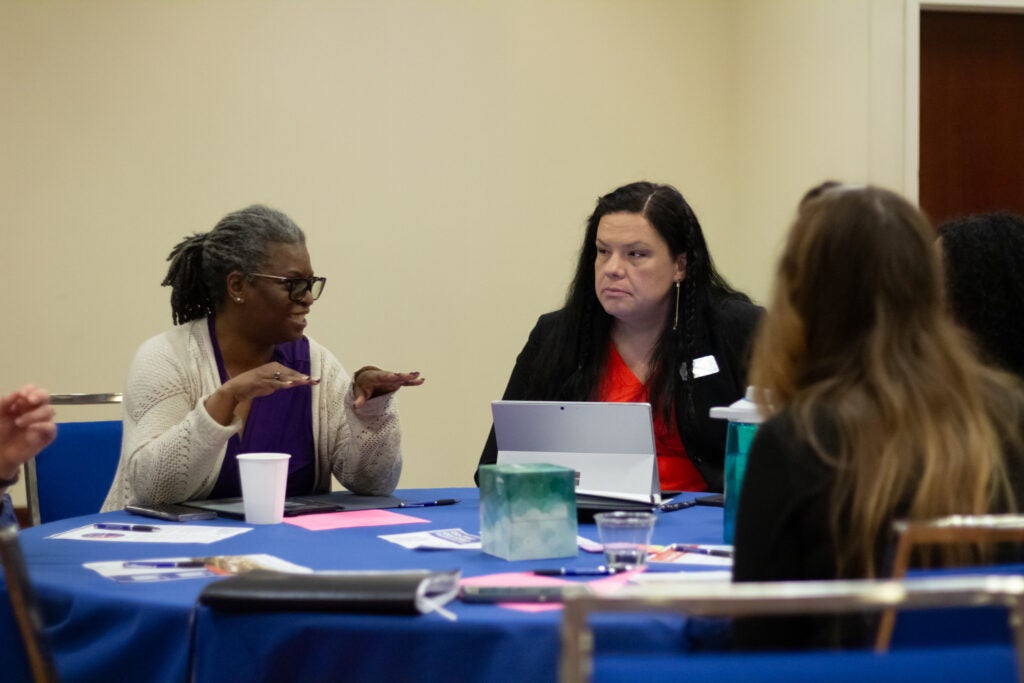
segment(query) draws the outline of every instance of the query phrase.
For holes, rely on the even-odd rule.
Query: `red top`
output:
[[[653,413],[653,424],[660,484],[662,491],[707,491],[707,485],[699,472],[687,456],[674,419],[667,426],[659,410]],[[621,357],[614,343],[609,343],[604,375],[600,381],[598,401],[607,402],[649,402],[648,389],[632,372]]]

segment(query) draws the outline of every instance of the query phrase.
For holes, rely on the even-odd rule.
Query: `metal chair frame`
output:
[[[76,393],[72,394],[54,394],[50,396],[50,403],[55,406],[72,405],[101,405],[122,403],[124,396],[120,393],[99,393],[95,394]],[[38,479],[35,459],[31,458],[24,466],[26,499],[28,506],[32,526],[41,524],[38,487]]]
[[[27,569],[18,539],[16,527],[0,527],[0,559],[6,584],[6,591],[21,638],[23,642],[33,680],[37,683],[50,683],[58,680],[58,676],[43,628],[43,624],[28,576]]]
[[[1001,514],[995,515],[964,516],[956,515],[924,521],[898,521],[893,524],[898,537],[892,571],[892,578],[899,579],[905,576],[909,568],[913,551],[917,546],[952,544],[992,544],[1002,542],[1024,541],[1024,515]],[[880,619],[875,645],[875,652],[884,652],[888,649],[895,626],[896,612],[890,609],[885,611]]]
[[[996,576],[960,575],[899,580],[811,581],[759,583],[710,583],[706,582],[650,584],[624,588],[614,594],[573,596],[565,600],[561,631],[560,683],[586,683],[592,679],[594,638],[587,616],[597,613],[668,613],[684,615],[728,617],[778,615],[798,615],[874,611],[899,608],[936,608],[960,606],[1002,606],[1007,608],[1014,639],[1018,681],[1024,682],[1024,576]]]

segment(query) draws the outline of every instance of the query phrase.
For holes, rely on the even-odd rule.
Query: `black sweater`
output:
[[[710,408],[732,404],[744,395],[750,348],[754,331],[763,311],[760,307],[738,298],[721,298],[715,305],[711,315],[712,322],[705,334],[697,335],[694,358],[714,356],[719,371],[693,380],[692,395],[695,419],[688,418],[686,403],[680,395],[675,402],[676,419],[681,439],[687,454],[706,482],[710,491],[721,492],[726,431],[726,422],[708,417]],[[502,398],[506,400],[558,400],[566,397],[529,395],[528,379],[544,341],[558,328],[556,324],[563,311],[542,315],[533,329],[525,346],[519,355]],[[478,464],[494,464],[498,455],[493,425]],[[590,397],[578,397],[571,400],[589,400]]]

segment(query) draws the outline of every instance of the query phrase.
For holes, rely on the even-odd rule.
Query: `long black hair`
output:
[[[642,215],[667,243],[673,259],[685,253],[687,270],[680,291],[680,326],[673,330],[674,305],[669,307],[663,330],[652,355],[649,395],[653,408],[671,419],[679,383],[692,376],[692,362],[697,340],[709,331],[714,313],[712,303],[716,298],[729,297],[749,301],[748,297],[732,288],[716,271],[699,222],[681,193],[672,186],[641,181],[623,186],[599,198],[595,209],[588,220],[575,274],[556,331],[546,339],[534,371],[527,380],[531,394],[554,397],[558,400],[592,400],[602,372],[610,337],[613,319],[602,307],[595,293],[596,234],[599,222],[605,215],[623,212]],[[692,396],[689,382],[685,382],[684,395],[688,410],[692,412]]]
[[[226,287],[227,277],[232,271],[247,275],[261,271],[270,244],[279,243],[292,244],[305,242],[305,234],[286,214],[262,205],[254,205],[226,215],[209,233],[197,233],[184,239],[173,248],[167,260],[171,263],[162,285],[172,287],[171,303],[173,324],[181,324],[213,314],[223,303],[227,295]]]

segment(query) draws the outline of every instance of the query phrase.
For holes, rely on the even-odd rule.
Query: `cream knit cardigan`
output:
[[[127,504],[144,504],[202,499],[208,497],[218,477],[228,441],[243,425],[237,418],[229,427],[212,420],[203,403],[221,384],[205,317],[176,327],[145,342],[136,353],[127,378],[123,407],[124,434],[119,464],[102,511],[120,510]],[[376,495],[390,494],[398,484],[402,464],[399,424],[393,393],[367,401],[358,411],[353,407],[352,381],[338,360],[315,341],[310,340],[311,376],[322,380],[312,388],[312,424],[316,454],[315,491],[329,491],[331,473],[348,489],[359,494]]]

